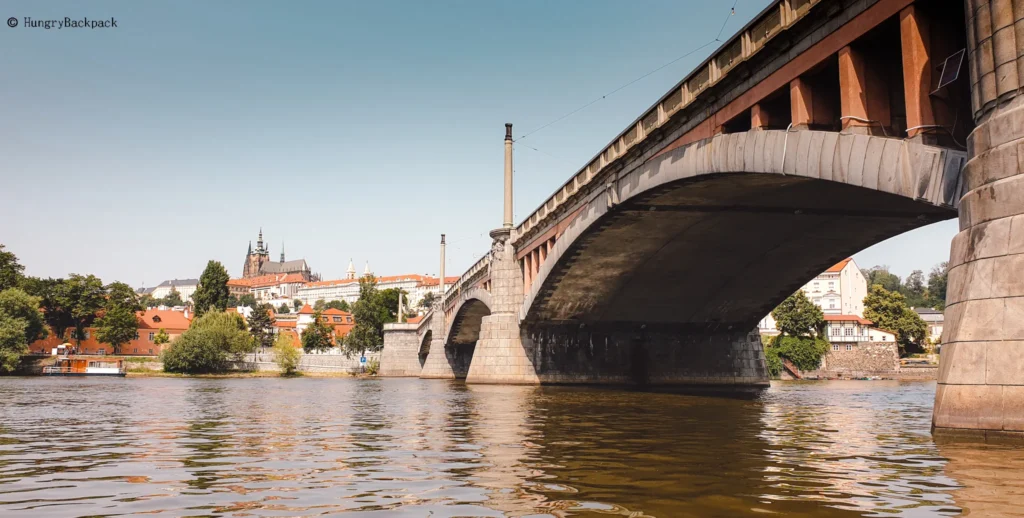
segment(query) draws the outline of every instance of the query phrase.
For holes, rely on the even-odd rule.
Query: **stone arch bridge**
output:
[[[936,429],[983,435],[1024,433],[1024,238],[1024,161],[1019,160],[1024,124],[1020,87],[1024,86],[1024,41],[1016,41],[1024,0],[776,0],[627,127],[517,226],[512,220],[512,125],[506,125],[504,225],[491,232],[493,247],[454,284],[420,323],[387,325],[381,374],[462,379],[476,383],[613,383],[763,386],[768,380],[755,323],[783,299],[828,266],[871,245],[923,225],[959,216],[960,231],[951,244],[945,332],[934,419]]]

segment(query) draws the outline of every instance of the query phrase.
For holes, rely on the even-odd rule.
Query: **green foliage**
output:
[[[922,270],[915,270],[904,280],[899,291],[905,296],[907,304],[911,307],[924,307],[929,306],[926,291],[924,276]]]
[[[0,243],[0,291],[12,288],[19,286],[24,268],[18,261],[17,256],[11,252],[4,251],[5,246]]]
[[[349,304],[345,300],[333,300],[326,303],[325,309],[336,309],[341,311],[350,312],[351,310]]]
[[[157,345],[161,345],[165,344],[169,342],[169,336],[163,328],[160,328],[154,338],[154,343]]]
[[[432,306],[437,297],[433,292],[427,292],[421,300],[420,299],[419,306],[422,308],[429,310]]]
[[[286,304],[282,303],[277,309],[277,312],[281,314],[287,314],[291,312],[290,307]]]
[[[0,292],[0,372],[11,372],[19,366],[21,355],[28,353],[28,345],[32,342],[47,335],[42,313],[38,310],[40,298],[31,296],[19,288],[8,288]]]
[[[227,307],[231,308],[233,307],[237,307],[241,305],[239,300],[237,296],[233,294],[229,294],[229,297],[227,303]]]
[[[271,316],[272,307],[268,304],[254,306],[248,321],[250,332],[255,342],[258,347],[272,347],[274,343],[274,337],[273,330],[274,320]]]
[[[199,280],[199,285],[191,298],[197,315],[202,315],[211,310],[222,312],[227,308],[229,293],[227,283],[230,277],[221,262],[210,260],[207,265]]]
[[[140,296],[138,300],[140,305],[145,309],[152,308],[159,306],[158,301],[151,294],[147,293]]]
[[[64,281],[59,291],[62,305],[70,310],[70,316],[74,326],[76,340],[79,345],[84,336],[85,329],[93,324],[97,316],[98,311],[103,308],[106,301],[106,293],[100,279],[91,274],[86,276],[71,274],[68,279]]]
[[[927,293],[929,306],[942,311],[945,307],[948,281],[948,262],[943,262],[933,268],[929,274],[928,281]]]
[[[106,287],[107,294],[103,309],[103,316],[97,320],[97,340],[102,343],[107,343],[112,346],[113,354],[121,354],[121,346],[129,342],[136,337],[139,324],[136,312],[142,309],[133,289],[125,283],[115,282]]]
[[[901,355],[906,355],[908,348],[917,346],[924,340],[927,330],[927,326],[920,316],[908,307],[904,296],[897,292],[892,292],[879,285],[873,285],[864,300],[865,317],[874,322],[877,327],[893,332],[897,335]]]
[[[828,351],[830,346],[829,342],[822,338],[802,336],[801,337],[780,335],[771,340],[765,347],[766,364],[770,373],[773,377],[778,377],[782,371],[784,359],[791,361],[800,371],[811,371],[816,369],[820,366],[821,360]]]
[[[388,311],[388,319],[384,322],[393,322],[397,321],[399,296],[399,292],[401,292],[404,300],[408,300],[408,293],[403,290],[400,290],[396,288],[391,288],[384,290],[380,290],[379,295],[382,301],[383,305]]]
[[[308,325],[302,333],[301,340],[304,351],[308,353],[313,351],[320,352],[330,349],[333,345],[332,333],[333,329],[323,321],[322,312],[318,311],[314,315],[314,321]]]
[[[183,373],[204,373],[223,372],[229,368],[231,360],[241,360],[245,354],[254,351],[254,342],[247,330],[244,320],[238,314],[219,311],[208,311],[193,322],[190,328],[172,342],[170,347],[161,354],[165,371]]]
[[[355,326],[345,339],[346,354],[361,354],[366,351],[379,351],[383,345],[383,324],[395,320],[389,311],[381,294],[376,288],[376,280],[372,275],[360,279],[360,297],[352,308]]]
[[[291,344],[291,340],[287,337],[283,335],[279,335],[273,345],[273,350],[274,360],[281,370],[283,375],[289,376],[295,374],[301,357],[300,351]]]
[[[899,291],[901,284],[900,278],[896,275],[889,272],[888,266],[880,265],[861,271],[866,278],[869,289],[876,284],[880,285],[888,291]]]
[[[376,376],[378,374],[380,365],[378,359],[372,359],[367,362],[366,373],[372,376]]]
[[[313,307],[314,311],[322,311],[326,309],[326,305],[325,300],[321,299],[316,301]]]
[[[239,305],[254,308],[258,305],[258,303],[254,295],[250,294],[244,294],[238,299]]]
[[[293,299],[293,300],[292,304],[295,311],[299,311],[302,307],[303,305],[301,300],[297,299]]]
[[[796,337],[803,336],[819,336],[823,334],[825,322],[821,308],[816,305],[801,291],[797,291],[782,302],[772,312],[772,316],[776,321],[776,325],[782,334]]]
[[[26,277],[28,278],[23,279],[22,286],[26,292],[41,299],[40,306],[44,311],[44,318],[47,325],[54,334],[62,340],[67,336],[67,330],[73,328],[75,324],[71,309],[72,303],[68,295],[68,287],[64,279]]]

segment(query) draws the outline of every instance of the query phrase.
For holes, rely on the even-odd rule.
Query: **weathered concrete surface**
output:
[[[735,330],[753,329],[757,321],[807,280],[839,260],[887,238],[930,223],[954,217],[960,190],[959,175],[965,153],[893,139],[812,131],[754,131],[714,137],[661,154],[593,192],[546,257],[519,313],[525,322],[630,322],[700,325],[710,323]]]
[[[571,324],[537,325],[527,331],[537,377],[543,383],[576,383],[599,384],[755,386],[767,386],[769,378],[759,335],[755,332],[727,331],[669,326],[583,326]]]
[[[1017,94],[1024,83],[1024,40],[1015,28],[1024,8],[1024,0],[1000,1],[972,0],[966,2],[972,97],[977,125],[969,140],[970,159],[964,174],[967,191],[960,204],[960,229],[951,246],[945,329],[933,419],[934,431],[940,435],[970,436],[987,440],[999,440],[1011,435],[1024,440],[1024,174],[1024,151],[1024,98]]]
[[[421,349],[420,356],[423,360],[420,374],[420,378],[441,379],[455,379],[456,375],[452,365],[451,351],[446,350],[444,341],[446,324],[441,302],[437,300],[431,313],[429,325],[430,333],[430,341],[425,351]]]
[[[419,326],[415,324],[403,323],[390,323],[384,325],[384,343],[380,355],[380,365],[378,375],[386,377],[416,377],[420,375],[421,367],[419,356],[421,345],[420,337],[418,333]]]

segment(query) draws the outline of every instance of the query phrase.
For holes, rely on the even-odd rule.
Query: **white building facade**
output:
[[[838,316],[863,317],[864,310],[863,301],[867,294],[867,281],[863,274],[852,258],[848,258],[838,263],[820,274],[803,286],[801,290],[812,302],[820,307],[827,320],[829,316]],[[779,334],[774,319],[770,313],[758,323],[758,330],[761,334],[772,335]],[[833,336],[829,335],[830,341]]]
[[[149,294],[154,298],[165,298],[173,291],[177,291],[183,302],[189,302],[198,287],[199,282],[198,279],[175,279],[164,281],[153,289]]]
[[[314,305],[320,301],[326,302],[343,300],[350,304],[356,302],[359,298],[359,279],[355,277],[354,267],[350,264],[347,278],[343,279],[313,282],[306,283],[298,289],[295,296],[305,304]],[[377,290],[398,289],[405,291],[408,295],[405,303],[407,308],[417,308],[427,293],[438,294],[440,288],[438,278],[417,274],[400,275],[380,277],[376,278]],[[458,277],[449,277],[445,285],[452,285]],[[371,275],[368,265],[364,276]]]

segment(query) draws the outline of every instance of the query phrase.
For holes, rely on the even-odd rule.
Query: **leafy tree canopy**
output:
[[[325,303],[325,309],[336,309],[341,311],[350,312],[351,308],[348,303],[344,300],[333,300]]]
[[[211,260],[207,265],[199,280],[199,285],[192,297],[196,315],[202,315],[211,310],[222,312],[227,308],[229,295],[227,284],[229,277],[226,269],[220,262]]]
[[[252,308],[255,308],[258,304],[257,300],[256,300],[254,295],[248,293],[243,295],[238,299],[240,305]]]
[[[332,333],[333,330],[327,323],[323,322],[322,312],[318,311],[314,313],[314,320],[306,327],[302,333],[301,340],[304,351],[308,352],[322,352],[328,350],[333,346]]]
[[[193,321],[189,329],[171,343],[170,347],[161,354],[165,372],[200,373],[223,372],[230,368],[230,360],[239,360],[254,350],[254,341],[247,330],[245,322],[240,315],[221,311],[209,311]]]
[[[384,299],[376,287],[376,279],[372,276],[364,276],[360,281],[360,297],[351,308],[355,322],[355,326],[345,339],[346,354],[361,354],[366,351],[379,351],[383,345],[383,324],[394,320],[394,316],[389,312]]]
[[[424,296],[420,301],[419,306],[422,308],[429,310],[432,306],[437,297],[433,292],[427,292]]]
[[[97,314],[103,307],[106,301],[106,291],[100,279],[93,275],[86,275],[70,274],[58,291],[58,295],[61,299],[61,305],[70,309],[70,314],[75,331],[75,337],[79,346],[84,336],[85,329],[91,326],[97,318]]]
[[[299,350],[293,346],[290,339],[284,335],[278,335],[273,345],[273,352],[275,363],[277,363],[283,375],[288,376],[293,375],[296,373],[301,357]]]
[[[802,290],[791,295],[772,311],[772,315],[780,332],[785,335],[797,337],[803,336],[812,337],[822,335],[825,327],[825,322],[822,310],[809,299],[808,299]]]
[[[162,345],[167,343],[170,341],[169,336],[163,328],[160,328],[154,338],[154,343],[157,345]]]
[[[4,245],[0,243],[0,291],[12,288],[17,287],[22,279],[24,268],[18,261],[17,257],[14,253],[6,251]]]
[[[291,311],[288,305],[283,303],[277,308],[277,312],[283,314],[289,314]]]
[[[39,310],[39,298],[30,295],[18,288],[8,288],[0,292],[0,372],[11,372],[17,368],[20,362],[21,355],[27,353],[29,343],[46,336],[46,328],[42,313]]]
[[[137,312],[143,309],[133,289],[125,283],[115,281],[106,287],[106,298],[103,308],[103,316],[96,321],[97,329],[97,340],[111,345],[115,354],[121,354],[121,347],[136,337],[139,324],[137,316]]]
[[[907,306],[905,297],[900,293],[887,290],[879,285],[873,285],[864,300],[866,318],[873,321],[877,327],[894,332],[902,354],[906,354],[908,347],[915,347],[924,340],[927,330],[927,326],[917,313],[912,310]]]
[[[862,271],[867,281],[868,288],[876,284],[880,285],[888,291],[898,291],[901,286],[900,278],[896,275],[889,272],[889,266],[879,265]]]
[[[298,299],[294,299],[292,303],[294,310],[297,311],[303,306],[302,301]]]
[[[948,280],[948,262],[943,262],[932,268],[928,278],[928,282],[927,293],[929,304],[933,308],[941,310],[945,309]]]
[[[257,346],[262,347],[269,347],[273,346],[274,340],[273,328],[274,320],[271,315],[273,308],[268,304],[254,306],[248,320],[250,332]]]

